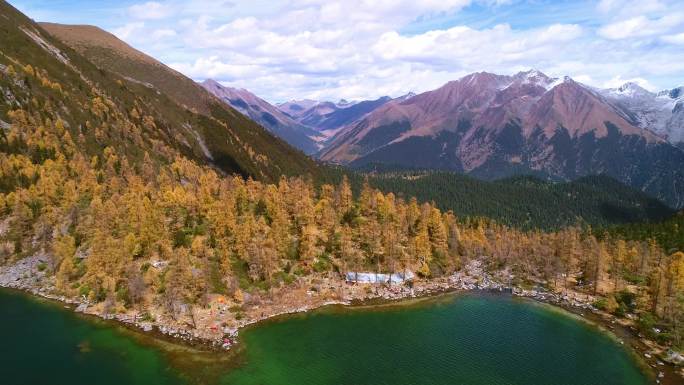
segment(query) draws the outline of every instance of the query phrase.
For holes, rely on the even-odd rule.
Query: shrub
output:
[[[619,305],[622,307],[625,312],[633,312],[636,307],[636,294],[633,293],[626,290],[623,290],[615,294],[615,298]]]
[[[79,288],[79,295],[84,296],[88,296],[91,290],[89,286],[88,285],[84,285]]]
[[[599,299],[595,301],[592,305],[596,308],[600,310],[606,310],[608,302],[607,302],[606,298],[599,298]]]
[[[314,271],[319,273],[330,270],[330,263],[325,259],[318,259],[313,265],[313,267]]]

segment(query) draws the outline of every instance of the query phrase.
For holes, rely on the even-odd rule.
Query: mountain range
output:
[[[273,133],[309,155],[314,155],[326,147],[327,141],[342,128],[358,120],[368,113],[390,101],[404,100],[413,94],[406,95],[396,99],[386,96],[373,100],[357,102],[342,99],[337,102],[308,100],[294,100],[276,105],[271,104],[245,89],[226,86],[212,79],[208,79],[200,83],[204,88],[229,105],[260,124]]]
[[[510,76],[482,72],[470,74],[432,91],[395,98],[387,96],[374,100],[342,104],[309,100],[291,101],[273,106],[260,99],[266,105],[244,113],[260,122],[261,110],[280,110],[291,127],[308,127],[316,133],[299,130],[315,142],[320,150],[315,154],[323,161],[361,168],[374,164],[387,164],[409,169],[435,169],[457,171],[490,180],[520,174],[531,174],[557,181],[571,180],[591,174],[606,174],[661,199],[676,207],[684,206],[684,153],[680,147],[684,138],[684,96],[681,88],[652,93],[631,82],[617,89],[597,89],[568,78],[552,78],[537,70],[530,70]],[[251,93],[233,89],[232,107],[253,106]],[[273,121],[262,123],[273,132],[286,138]],[[311,145],[304,150],[311,154]]]

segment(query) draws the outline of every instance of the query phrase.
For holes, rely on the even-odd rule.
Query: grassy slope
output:
[[[188,123],[200,136],[214,158],[213,163],[225,171],[240,173],[268,181],[275,181],[282,175],[310,174],[316,176],[321,172],[318,164],[267,131],[257,124],[218,100],[192,80],[143,53],[136,50],[105,31],[93,26],[65,26],[56,24],[42,23],[43,28],[100,68],[123,78],[129,87],[135,87],[137,92],[148,94],[155,109],[159,110],[167,121],[171,130],[183,133],[188,141],[196,144],[201,155],[201,148],[195,135],[186,128]]]
[[[209,112],[208,107],[213,98],[199,87],[190,79],[153,58],[135,49],[111,34],[95,26],[83,25],[68,25],[40,22],[40,26],[49,33],[78,52],[99,67],[116,73],[122,76],[154,87],[176,101],[182,106],[205,113]]]

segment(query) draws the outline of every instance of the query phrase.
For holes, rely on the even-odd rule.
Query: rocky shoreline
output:
[[[208,333],[197,327],[193,329],[168,319],[144,320],[139,313],[103,313],[84,297],[70,298],[53,294],[55,290],[52,278],[44,273],[45,256],[38,255],[25,258],[12,265],[0,268],[0,286],[23,291],[45,298],[67,304],[75,311],[108,320],[115,320],[127,327],[174,341],[205,349],[220,350],[229,350],[237,343],[240,329],[274,317],[306,312],[328,305],[363,306],[396,303],[406,299],[431,297],[442,293],[477,291],[501,292],[555,306],[575,314],[613,334],[619,343],[629,346],[654,375],[656,383],[665,385],[684,384],[684,369],[679,366],[664,362],[667,354],[664,348],[638,335],[634,326],[597,309],[592,305],[595,298],[589,295],[572,291],[553,293],[542,290],[528,290],[506,285],[500,282],[511,281],[508,272],[500,272],[493,276],[483,270],[478,261],[473,261],[460,271],[449,276],[428,280],[418,280],[409,285],[366,285],[343,283],[338,280],[319,280],[319,286],[329,285],[338,289],[337,298],[319,298],[319,293],[308,290],[302,300],[295,306],[264,306],[261,312],[253,312],[230,325]],[[675,353],[669,357],[675,360],[682,358]]]

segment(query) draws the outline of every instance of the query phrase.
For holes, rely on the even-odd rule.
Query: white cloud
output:
[[[109,28],[119,37],[195,79],[215,78],[231,86],[244,87],[271,101],[280,101],[293,98],[357,99],[424,91],[474,71],[486,71],[507,74],[535,67],[552,76],[569,75],[582,82],[595,86],[648,78],[654,84],[670,87],[663,79],[681,79],[684,72],[684,51],[676,44],[684,44],[684,14],[676,0],[605,0],[584,6],[583,15],[588,21],[577,24],[554,17],[555,23],[527,22],[528,15],[521,15],[515,0],[236,0],[223,2],[208,0],[142,0],[139,4],[121,10],[134,18],[126,24]],[[458,13],[472,3],[489,8],[474,19],[470,12],[462,22]],[[498,9],[504,17],[492,17]]]
[[[177,34],[175,30],[171,29],[160,29],[153,31],[152,36],[153,38],[158,40],[161,39],[176,36]]]
[[[139,19],[161,19],[169,17],[172,13],[171,6],[167,4],[163,4],[155,1],[144,2],[146,3],[137,4],[133,5],[128,8],[129,14],[133,17]]]
[[[559,43],[571,41],[581,36],[582,30],[579,26],[557,24],[540,29],[525,31],[516,31],[506,24],[501,24],[490,29],[478,30],[463,26],[455,27],[445,30],[430,31],[416,36],[403,36],[394,31],[383,34],[373,48],[374,53],[386,60],[399,60],[449,66],[459,65],[476,70],[484,63],[491,65],[517,64],[523,61],[532,62],[534,58],[542,60],[556,51]]]
[[[605,14],[609,14],[619,18],[624,18],[628,16],[644,15],[649,13],[667,11],[672,5],[671,3],[675,2],[676,6],[676,0],[602,0],[598,2],[597,7],[598,11]]]
[[[615,9],[621,2],[620,0],[602,0],[598,2],[597,9],[602,12],[609,12]]]
[[[680,13],[675,13],[652,19],[642,15],[623,20],[608,24],[598,30],[598,34],[603,37],[610,39],[620,39],[658,35],[669,31],[673,28],[681,26],[684,22],[684,14]]]
[[[146,23],[142,22],[134,22],[126,24],[121,27],[114,30],[113,33],[122,40],[127,40],[132,37],[135,32],[143,29]]]
[[[586,74],[578,74],[573,76],[572,75],[573,80],[585,84],[593,84],[595,83],[593,79],[590,75]]]
[[[184,63],[170,63],[171,67],[189,76],[196,78],[218,78],[239,79],[263,74],[260,70],[260,65],[240,64],[234,64],[223,62],[216,56],[205,58],[199,58],[190,64]]]
[[[663,36],[661,39],[666,42],[668,43],[680,45],[684,45],[684,32],[676,34]]]

